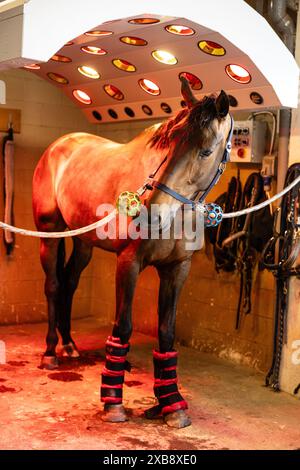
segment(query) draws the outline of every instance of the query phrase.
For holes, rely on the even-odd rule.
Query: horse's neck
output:
[[[138,165],[142,167],[141,170],[143,173],[145,179],[159,168],[168,153],[168,149],[160,150],[155,149],[150,146],[149,142],[151,138],[157,129],[161,124],[158,124],[146,129],[139,135],[128,144],[127,144],[130,156],[133,166],[137,166]]]
[[[178,143],[173,141],[172,146],[162,149],[158,149],[150,146],[149,141],[159,126],[159,124],[147,129],[128,144],[129,155],[132,160],[132,165],[141,170],[146,181],[150,174],[155,173],[155,179],[160,181],[171,188],[179,192],[186,197],[191,197],[194,192],[194,188],[189,183],[189,170],[190,166],[191,152],[187,152],[182,149],[179,156],[177,153]],[[170,197],[159,191],[154,191],[155,195],[153,194],[151,198],[156,203],[168,202]],[[166,162],[164,161],[167,156]]]

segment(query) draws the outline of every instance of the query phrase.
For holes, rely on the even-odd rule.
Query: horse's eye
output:
[[[199,156],[202,157],[208,157],[212,154],[212,150],[208,149],[203,149],[199,152]]]

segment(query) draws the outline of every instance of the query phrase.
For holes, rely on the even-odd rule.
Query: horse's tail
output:
[[[50,146],[44,153],[38,163],[33,176],[33,186],[32,190],[34,219],[38,230],[45,231],[63,231],[66,226],[61,213],[57,204],[55,183],[58,163],[56,158],[52,158],[53,154]]]

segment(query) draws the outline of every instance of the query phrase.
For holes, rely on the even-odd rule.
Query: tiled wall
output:
[[[179,305],[177,329],[178,336],[184,344],[189,345],[206,352],[211,352],[225,358],[266,371],[270,364],[272,352],[273,317],[274,299],[274,280],[272,274],[266,271],[253,273],[252,308],[251,314],[242,316],[240,327],[238,331],[235,329],[237,306],[239,294],[239,278],[238,274],[221,273],[217,274],[213,266],[211,247],[210,244],[206,250],[196,253],[193,260],[192,269]],[[228,167],[218,186],[211,193],[209,199],[214,200],[226,189],[231,177],[236,175],[237,167],[233,164]],[[240,172],[243,183],[249,174],[257,169],[247,166]]]
[[[15,224],[20,227],[34,229],[31,195],[32,187],[32,177],[35,166],[46,147],[58,137],[71,131],[78,130],[95,131],[95,127],[89,125],[82,113],[57,89],[26,71],[16,70],[17,71],[1,72],[0,77],[6,82],[7,92],[7,102],[4,107],[20,109],[22,113],[21,134],[15,134],[15,195],[14,206]],[[15,248],[13,253],[10,257],[6,256],[3,244],[0,238],[0,254],[1,258],[0,269],[1,282],[0,289],[0,323],[15,323],[41,321],[47,318],[44,297],[44,276],[39,261],[39,240],[17,235]],[[74,311],[74,316],[82,316],[90,313],[90,307],[92,287],[92,265],[84,274],[77,293]],[[3,196],[0,200],[1,220],[3,217]],[[1,182],[3,177],[3,168],[0,164]],[[4,134],[0,134],[1,142]]]
[[[192,270],[179,303],[177,327],[177,338],[184,344],[265,370],[269,365],[271,353],[273,304],[274,293],[272,276],[267,273],[257,276],[253,290],[253,313],[243,319],[240,331],[235,331],[235,318],[238,293],[238,279],[236,275],[217,274],[214,270],[211,253],[208,257],[204,251],[194,255]],[[27,72],[20,70],[0,73],[0,79],[5,79],[7,86],[7,107],[22,109],[22,133],[16,136],[15,201],[15,225],[34,228],[31,205],[31,179],[36,164],[44,149],[55,139],[65,133],[78,130],[92,132],[120,142],[127,142],[152,122],[135,122],[95,126],[89,125],[82,113],[54,87]],[[15,252],[11,258],[7,258],[0,242],[1,257],[0,272],[2,282],[0,286],[0,323],[16,323],[46,320],[46,309],[43,292],[43,273],[40,267],[38,254],[39,240],[17,236]],[[96,249],[91,264],[83,274],[74,304],[73,317],[95,315],[105,324],[113,324],[115,302],[114,289],[115,255]],[[140,276],[135,298],[133,316],[136,329],[155,336],[157,327],[157,310],[158,278],[154,268],[147,268]],[[231,165],[219,185],[210,195],[211,201],[224,191],[231,176],[236,173],[236,165]],[[242,179],[246,178],[252,168],[242,170]]]

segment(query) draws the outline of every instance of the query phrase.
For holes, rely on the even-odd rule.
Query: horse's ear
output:
[[[230,105],[228,96],[225,91],[222,90],[220,94],[216,100],[217,117],[222,118],[226,117],[229,111],[229,107]]]
[[[181,92],[182,96],[188,107],[188,108],[192,108],[194,106],[198,103],[198,101],[193,94],[190,87],[188,80],[183,76],[180,77],[181,83]]]

